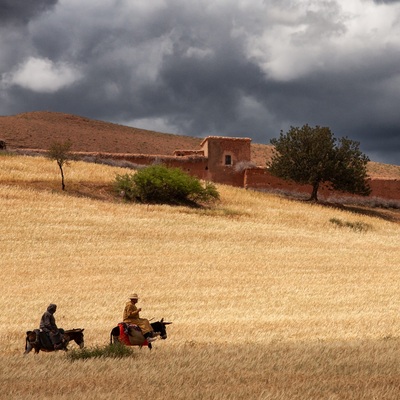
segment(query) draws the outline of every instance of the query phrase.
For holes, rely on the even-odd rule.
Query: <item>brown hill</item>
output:
[[[164,155],[172,155],[175,150],[199,149],[202,138],[164,133],[120,125],[68,114],[52,112],[31,112],[10,116],[0,116],[0,139],[5,141],[9,149],[48,149],[52,143],[69,139],[72,143],[72,150],[77,151]],[[400,166],[396,166],[372,162],[369,166],[369,172],[372,178],[400,179]],[[271,158],[272,146],[252,143],[252,161],[259,166],[265,166],[267,161]]]
[[[0,138],[6,141],[8,148],[29,148],[48,149],[53,142],[72,140],[72,151],[104,152],[117,153],[121,152],[139,154],[166,154],[171,155],[175,149],[197,149],[202,139],[185,136],[166,134],[88,119],[83,117],[67,114],[51,112],[32,112],[11,116],[0,117]]]
[[[0,116],[0,139],[5,140],[9,149],[48,149],[53,142],[59,142],[69,139],[72,143],[72,151],[122,153],[160,155],[172,155],[175,150],[194,150],[199,149],[203,138],[163,133],[105,122],[94,120],[79,116],[53,112],[31,112],[10,116]],[[256,144],[252,146],[252,160],[258,165],[265,165],[271,154],[271,146]]]

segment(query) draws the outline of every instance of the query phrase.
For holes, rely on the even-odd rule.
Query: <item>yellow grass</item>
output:
[[[55,162],[40,158],[2,156],[0,160],[0,257],[1,262],[0,367],[1,399],[122,399],[126,398],[191,399],[398,399],[400,391],[400,275],[399,224],[380,219],[306,203],[297,203],[276,196],[218,185],[222,200],[214,209],[205,210],[166,206],[125,204],[119,200],[109,201],[86,197],[80,186],[97,187],[107,194],[99,198],[111,199],[109,188],[116,174],[126,170],[79,162],[66,167],[66,194],[61,191],[60,175]],[[143,317],[172,320],[167,341],[156,341],[152,351],[136,349],[130,359],[94,359],[71,362],[60,352],[23,356],[25,331],[37,327],[41,315],[52,301],[58,305],[56,316],[58,325],[66,329],[85,328],[85,346],[102,346],[108,343],[110,329],[120,321],[127,296],[134,291],[139,293]],[[332,224],[332,217],[344,222],[363,223],[368,229],[362,232]]]

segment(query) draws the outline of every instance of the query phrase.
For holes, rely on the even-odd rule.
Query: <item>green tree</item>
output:
[[[369,195],[370,189],[367,180],[367,164],[370,159],[359,150],[359,142],[353,141],[347,138],[336,139],[329,128],[317,126],[312,127],[307,124],[302,127],[291,127],[287,133],[280,132],[280,137],[271,140],[271,144],[275,146],[275,151],[271,161],[267,164],[270,172],[276,176],[302,184],[311,184],[312,190],[310,200],[318,201],[318,189],[322,183],[329,182],[333,189],[361,195]]]
[[[219,194],[214,184],[210,182],[206,182],[204,187],[199,180],[178,168],[171,168],[161,165],[153,165],[138,171],[134,174],[117,175],[115,180],[114,187],[117,192],[122,194],[125,199],[147,203],[184,204],[193,205],[199,203],[208,203],[219,199]]]
[[[47,156],[49,158],[56,161],[59,167],[61,175],[62,190],[65,190],[65,184],[63,167],[68,164],[69,161],[74,160],[71,152],[72,142],[68,140],[64,142],[56,142],[52,143],[48,151]]]

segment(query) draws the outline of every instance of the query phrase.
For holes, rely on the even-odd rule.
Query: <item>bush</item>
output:
[[[67,358],[72,361],[81,360],[85,360],[91,358],[119,358],[128,357],[132,356],[132,349],[120,343],[115,343],[102,347],[98,347],[78,349],[74,349],[67,352]]]
[[[364,232],[368,231],[373,227],[370,225],[362,222],[356,221],[357,222],[341,221],[340,219],[336,218],[331,218],[329,221],[333,224],[339,227],[344,227],[349,228],[357,232]]]
[[[180,204],[193,205],[199,203],[208,203],[219,199],[219,194],[214,184],[210,182],[206,182],[204,187],[198,179],[189,175],[178,168],[168,168],[162,165],[152,165],[133,174],[117,175],[115,181],[115,190],[123,196],[126,200],[133,201],[138,201],[144,203],[175,204]]]

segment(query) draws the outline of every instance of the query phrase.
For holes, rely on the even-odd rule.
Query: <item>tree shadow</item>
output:
[[[352,205],[348,205],[339,203],[332,203],[324,201],[318,201],[316,204],[322,205],[328,207],[342,210],[351,212],[357,214],[367,216],[382,219],[391,222],[400,223],[400,211],[393,209],[374,209],[363,206]]]

